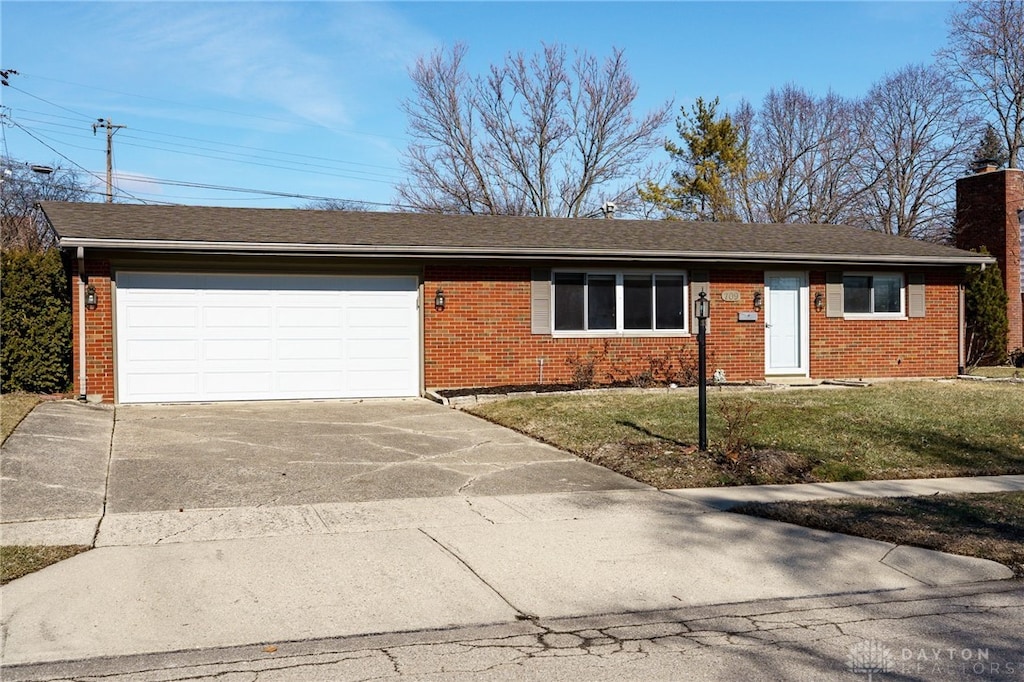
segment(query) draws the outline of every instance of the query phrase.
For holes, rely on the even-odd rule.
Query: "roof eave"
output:
[[[794,263],[860,264],[872,263],[953,266],[992,264],[997,260],[989,256],[933,256],[878,254],[832,254],[769,252],[672,251],[642,250],[624,253],[600,249],[517,248],[421,246],[223,242],[164,240],[141,240],[63,237],[59,241],[61,248],[97,248],[111,250],[174,253],[242,253],[246,254],[424,258],[533,260],[540,259],[620,261],[649,261],[682,260],[697,262],[739,262],[753,264]]]

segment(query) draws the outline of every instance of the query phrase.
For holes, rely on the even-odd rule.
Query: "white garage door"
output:
[[[418,396],[419,392],[419,342],[418,285],[416,277],[360,277],[257,275],[198,275],[122,272],[117,274],[117,357],[118,401],[124,403],[154,402]]]

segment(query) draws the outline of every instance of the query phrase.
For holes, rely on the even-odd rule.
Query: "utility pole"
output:
[[[95,135],[99,128],[105,128],[106,132],[106,203],[112,203],[113,197],[113,181],[112,174],[113,170],[112,151],[112,141],[114,133],[119,129],[127,127],[124,125],[115,125],[108,119],[99,118],[92,126]]]

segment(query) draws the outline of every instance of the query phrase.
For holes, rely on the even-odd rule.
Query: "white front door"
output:
[[[765,341],[766,375],[797,375],[808,376],[809,333],[808,316],[808,278],[806,272],[766,272],[765,279],[764,313],[766,330]]]

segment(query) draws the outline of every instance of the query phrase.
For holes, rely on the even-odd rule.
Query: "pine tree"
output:
[[[983,269],[975,265],[968,269],[965,287],[965,306],[968,365],[973,367],[981,364],[992,365],[1002,364],[1007,359],[1008,323],[1007,309],[1008,299],[998,264],[992,264]],[[988,253],[983,247],[982,253]]]
[[[747,163],[745,146],[742,142],[739,129],[728,114],[718,117],[718,97],[709,103],[698,97],[688,114],[684,108],[677,122],[677,130],[684,144],[678,145],[669,140],[664,147],[678,166],[672,173],[672,183],[665,185],[650,182],[638,190],[642,199],[661,208],[668,217],[685,217],[699,220],[726,221],[738,220],[735,202],[729,188],[745,171]]]
[[[992,124],[988,124],[975,152],[975,161],[990,161],[994,162],[996,166],[1001,168],[1006,164],[1008,157],[1003,142]]]

